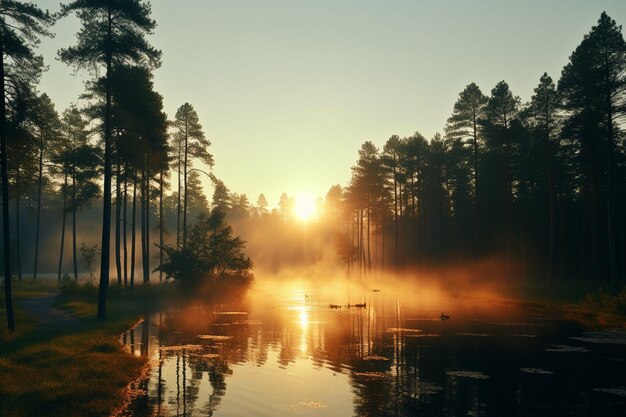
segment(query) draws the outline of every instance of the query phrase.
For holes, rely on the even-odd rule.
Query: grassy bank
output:
[[[133,325],[146,313],[162,307],[173,300],[175,289],[167,286],[137,287],[133,291],[115,288],[110,289],[107,321],[103,323],[95,321],[96,305],[95,289],[83,288],[71,289],[57,299],[56,307],[67,311],[79,320],[71,326],[57,326],[39,323],[27,315],[20,304],[26,299],[57,292],[56,282],[41,283],[25,282],[15,284],[15,303],[18,329],[15,334],[9,335],[6,330],[5,311],[2,309],[2,328],[0,335],[0,416],[108,416],[124,401],[128,384],[140,375],[146,364],[145,359],[130,356],[118,342],[119,335]],[[4,300],[0,299],[1,305],[4,310]]]
[[[533,309],[538,309],[576,321],[590,328],[626,328],[626,287],[616,291],[612,290],[599,289],[587,282],[575,282],[555,283],[548,285],[544,283],[528,284],[521,286],[514,291],[510,291],[507,296],[513,301],[517,300],[521,304]]]
[[[565,315],[574,319],[590,327],[626,328],[626,286],[619,291],[615,293],[613,293],[602,290],[597,290],[589,293],[576,303],[565,305],[564,310]]]

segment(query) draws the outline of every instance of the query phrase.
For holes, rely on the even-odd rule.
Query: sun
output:
[[[312,196],[304,194],[300,194],[296,196],[293,208],[294,215],[300,220],[305,222],[311,220],[316,213],[317,209],[317,205],[315,200]]]

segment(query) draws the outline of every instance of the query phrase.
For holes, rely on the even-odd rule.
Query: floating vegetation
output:
[[[569,337],[569,339],[574,340],[590,343],[603,344],[626,345],[626,332],[622,331],[607,331],[603,332],[585,332],[583,337]]]
[[[476,333],[464,332],[460,332],[455,334],[457,336],[461,336],[480,337],[487,337],[494,336],[494,334],[482,333]]]
[[[362,360],[367,361],[389,361],[390,359],[386,357],[382,356],[375,355],[372,355],[368,356],[364,356],[362,359]]]
[[[618,387],[616,388],[594,388],[593,391],[598,392],[614,395],[616,395],[622,397],[626,397],[626,387]]]
[[[413,333],[420,333],[423,331],[419,329],[403,328],[388,328],[384,331],[389,332],[394,332]]]
[[[483,373],[474,371],[447,371],[446,374],[451,377],[460,378],[467,378],[471,379],[484,380],[489,379],[489,376]]]
[[[426,382],[420,382],[418,386],[418,393],[422,395],[431,395],[436,394],[444,389],[440,386],[434,383]]]
[[[588,352],[590,351],[586,347],[582,347],[565,345],[548,345],[550,346],[545,349],[545,351],[550,352]]]
[[[548,375],[553,375],[554,373],[550,371],[545,370],[540,368],[520,368],[521,371],[527,373],[531,374]]]
[[[221,341],[228,340],[232,339],[232,336],[216,335],[197,335],[199,336],[195,336],[200,339],[205,340]]]

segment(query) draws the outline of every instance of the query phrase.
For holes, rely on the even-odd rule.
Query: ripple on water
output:
[[[551,371],[549,371],[539,368],[520,368],[521,371],[525,373],[543,375],[551,375],[555,374]]]
[[[352,375],[356,377],[375,380],[376,379],[384,379],[387,375],[383,372],[377,372],[371,371],[373,372],[353,372]]]
[[[576,346],[564,345],[548,345],[550,346],[545,348],[545,351],[550,352],[563,352],[567,353],[572,352],[590,352],[588,351],[590,350],[585,347]]]
[[[479,337],[489,337],[494,336],[494,334],[482,333],[476,333],[464,332],[460,332],[455,334],[457,336]]]
[[[364,356],[362,359],[362,360],[367,361],[389,361],[390,359],[386,357],[377,355],[370,355],[368,356]]]
[[[484,380],[489,379],[489,376],[481,372],[471,371],[458,370],[456,371],[447,371],[446,374],[451,377],[458,378],[467,378],[471,379]]]
[[[626,387],[618,387],[616,388],[594,388],[593,391],[598,392],[614,395],[616,395],[622,397],[626,397]]]
[[[603,344],[626,345],[626,332],[622,331],[604,331],[602,332],[587,332],[583,333],[583,336],[577,337],[569,337],[569,339],[579,341],[590,343]]]
[[[412,333],[419,333],[423,331],[421,329],[403,328],[388,328],[384,331],[389,332],[393,332]]]
[[[315,408],[316,409],[322,408],[326,408],[327,406],[318,401],[308,401],[304,400],[306,401],[301,401],[296,404],[296,406],[301,407]]]
[[[249,312],[237,311],[222,311],[220,312],[215,312],[216,315],[247,315],[248,313]]]
[[[205,334],[206,335],[201,335],[195,336],[198,338],[203,340],[222,341],[228,340],[232,339],[232,336],[219,335],[215,335]]]
[[[202,350],[204,347],[201,345],[187,344],[183,344],[185,345],[167,346],[162,346],[161,345],[160,350],[164,352],[170,352],[168,351],[176,352],[186,350],[192,351],[197,350]]]
[[[426,382],[420,382],[418,386],[419,393],[423,395],[431,395],[436,394],[443,390],[444,389],[440,386],[434,383]]]

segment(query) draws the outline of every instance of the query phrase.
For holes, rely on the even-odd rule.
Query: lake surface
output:
[[[414,294],[410,291],[394,292],[366,289],[324,293],[323,288],[295,288],[257,291],[250,301],[236,305],[191,305],[184,309],[164,311],[147,318],[121,337],[133,354],[149,356],[152,365],[148,375],[136,384],[132,401],[123,415],[130,416],[562,416],[626,416],[626,333],[614,331],[590,332],[572,322],[520,307],[513,303]],[[442,312],[451,317],[441,321]],[[353,307],[364,302],[365,308]]]

